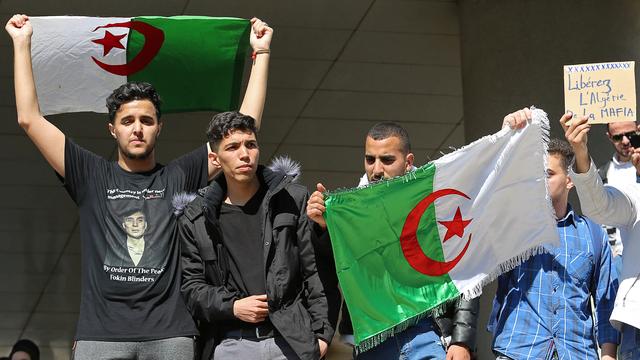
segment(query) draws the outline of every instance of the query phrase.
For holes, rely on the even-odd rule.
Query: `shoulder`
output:
[[[292,182],[286,186],[286,189],[292,197],[293,197],[297,200],[303,200],[307,198],[308,196],[308,189],[304,186],[300,184]]]
[[[65,137],[65,155],[70,156],[70,160],[81,158],[90,159],[96,161],[110,162],[109,161],[75,142],[74,140],[68,137]]]
[[[182,192],[173,196],[172,203],[174,214],[178,217],[180,222],[186,221],[190,222],[194,221],[203,214],[204,199],[201,193],[205,190],[203,188],[196,193],[186,193]]]

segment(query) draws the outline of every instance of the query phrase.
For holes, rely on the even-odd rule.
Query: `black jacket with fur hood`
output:
[[[328,307],[322,284],[317,273],[310,223],[306,215],[306,204],[309,196],[306,188],[293,182],[299,171],[299,165],[286,158],[276,159],[270,168],[259,166],[257,175],[268,188],[262,204],[264,208],[263,232],[261,241],[264,245],[265,282],[269,308],[269,320],[301,359],[319,359],[318,338],[330,343],[335,330],[328,320]],[[226,180],[221,174],[210,185],[199,192],[188,205],[184,206],[184,197],[173,202],[178,214],[182,213],[178,221],[178,231],[181,243],[183,282],[181,288],[188,308],[199,324],[201,335],[201,359],[210,359],[226,323],[237,321],[233,313],[233,301],[249,296],[244,289],[233,289],[227,282],[232,267],[228,266],[230,259],[224,246],[218,220],[220,207],[226,196]]]

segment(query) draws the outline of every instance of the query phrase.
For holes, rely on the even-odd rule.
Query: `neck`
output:
[[[568,209],[568,201],[566,201],[566,200],[559,203],[560,204],[556,203],[553,204],[557,220],[561,219],[565,216],[566,216]]]
[[[130,172],[138,173],[139,172],[144,172],[152,170],[156,165],[155,157],[153,152],[144,159],[132,159],[127,157],[120,153],[119,155],[118,162],[119,166],[124,170]]]
[[[618,161],[618,162],[622,163],[625,162],[629,162],[631,160],[631,156],[624,156],[619,153],[615,153],[617,154],[615,155]]]
[[[227,197],[225,201],[226,203],[236,205],[242,206],[246,204],[256,193],[260,187],[260,182],[255,175],[252,180],[248,182],[238,182],[234,180],[229,178],[225,175],[227,183]]]
[[[127,243],[137,244],[138,243],[144,242],[144,237],[136,238],[128,236],[127,239]]]

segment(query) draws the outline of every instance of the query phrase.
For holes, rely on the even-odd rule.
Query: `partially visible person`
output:
[[[612,262],[612,257],[606,233],[600,226],[585,217],[575,214],[568,200],[569,192],[574,187],[568,171],[573,159],[573,152],[568,143],[553,138],[548,145],[548,163],[547,168],[548,188],[557,220],[557,229],[560,240],[559,247],[549,248],[547,253],[537,254],[498,278],[498,285],[488,328],[494,335],[492,347],[497,359],[534,359],[538,360],[565,359],[598,359],[598,344],[601,350],[602,359],[615,359],[620,336],[607,320],[611,314],[618,285],[618,277]],[[594,300],[595,314],[592,313],[590,298]]]
[[[604,184],[609,184],[613,186],[634,183],[636,182],[636,171],[630,159],[634,149],[631,143],[632,138],[639,136],[636,123],[633,121],[608,123],[606,134],[615,151],[611,159],[597,170]],[[623,245],[620,235],[620,231],[614,227],[604,224],[606,230],[609,236],[609,240],[618,271],[620,271],[622,266],[621,256],[623,251]]]
[[[386,340],[372,349],[358,354],[357,359],[432,359],[469,360],[476,347],[476,332],[479,298],[468,301],[460,298],[448,304],[441,314],[424,318],[416,324]],[[383,122],[375,125],[369,130],[365,138],[364,165],[365,174],[360,179],[359,186],[365,186],[370,183],[403,175],[414,170],[414,159],[407,131],[397,123]],[[315,223],[314,227],[317,234],[315,246],[317,253],[325,259],[318,262],[318,270],[324,283],[329,300],[330,312],[337,319],[339,304],[338,282],[332,255],[330,238],[323,215],[326,210],[323,195],[326,190],[322,184],[317,184],[317,190],[311,196],[307,209],[307,214]],[[343,314],[340,331],[352,331],[348,310],[343,302]],[[353,342],[352,333],[341,333],[349,342]]]
[[[636,260],[640,253],[640,185],[636,184],[604,185],[590,156],[588,146],[588,134],[591,127],[586,117],[575,117],[570,112],[563,115],[560,120],[567,139],[575,152],[575,165],[570,174],[576,186],[582,209],[586,215],[598,222],[611,224],[619,229],[624,246],[622,270],[620,277],[620,285],[614,308],[610,318],[611,323],[623,334],[619,349],[619,358],[624,360],[631,359],[640,359],[640,262]],[[631,155],[631,160],[637,175],[640,175],[640,149],[635,149]]]
[[[14,344],[10,353],[9,360],[40,360],[40,353],[39,348],[33,341],[26,339],[21,339]]]

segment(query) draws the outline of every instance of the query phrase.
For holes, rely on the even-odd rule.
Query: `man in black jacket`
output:
[[[258,166],[259,151],[253,118],[234,112],[217,114],[211,122],[207,132],[212,151],[209,161],[223,172],[188,205],[179,221],[179,233],[182,243],[183,294],[190,311],[199,322],[204,345],[202,359],[210,359],[212,352],[217,359],[241,359],[258,358],[281,359],[317,359],[324,356],[334,331],[328,320],[328,305],[316,268],[310,225],[304,209],[309,196],[306,188],[293,182],[293,175]]]
[[[475,344],[479,299],[468,301],[459,299],[436,310],[431,317],[425,318],[412,327],[398,334],[372,349],[358,355],[358,359],[434,359],[467,360],[475,350]],[[364,186],[371,182],[403,175],[415,169],[413,165],[414,156],[411,152],[408,134],[405,129],[394,123],[386,122],[377,124],[369,130],[366,138],[364,164],[366,173],[360,180],[359,186]],[[314,244],[317,253],[332,259],[329,236],[323,216],[325,210],[323,194],[326,190],[322,184],[317,184],[317,190],[311,196],[307,209],[307,215],[316,223],[315,227],[318,235]],[[335,266],[324,267],[325,263],[318,261],[318,269],[328,294],[337,292],[337,277],[335,273]],[[342,335],[351,329],[349,316],[343,303],[343,316],[340,330]],[[331,309],[330,314],[337,314],[337,309]]]

